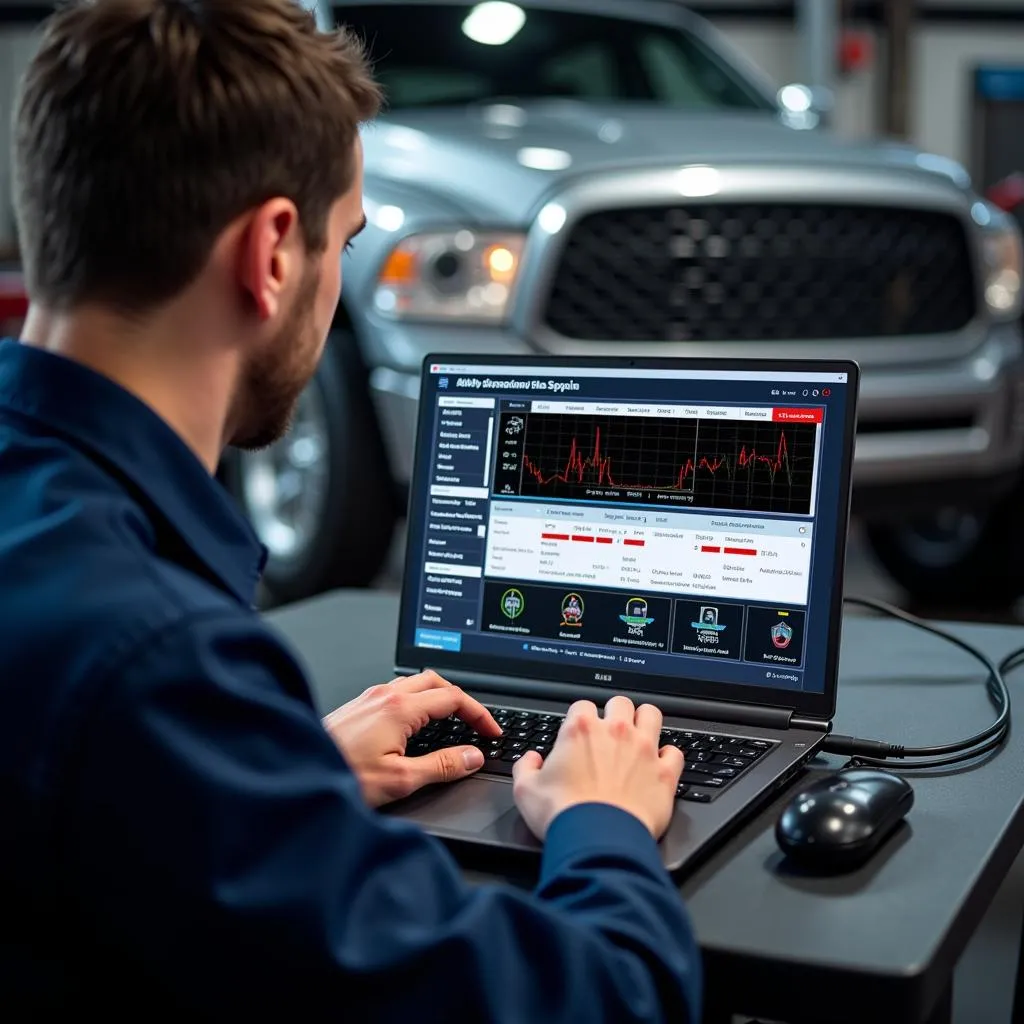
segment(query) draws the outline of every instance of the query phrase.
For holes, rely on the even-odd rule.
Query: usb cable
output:
[[[821,748],[823,752],[850,756],[849,767],[866,766],[906,771],[942,768],[965,763],[997,749],[1003,744],[1010,726],[1010,695],[1003,675],[1024,664],[1024,647],[1012,652],[998,664],[981,650],[951,633],[887,602],[868,598],[846,597],[845,604],[870,610],[936,636],[963,650],[986,669],[986,692],[997,713],[993,723],[980,732],[966,739],[946,744],[921,747],[910,747],[879,741],[834,734],[828,736]]]

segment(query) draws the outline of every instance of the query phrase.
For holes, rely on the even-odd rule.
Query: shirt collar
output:
[[[106,377],[74,361],[12,340],[0,340],[0,405],[28,417],[69,442],[86,449],[127,478],[221,585],[241,601],[251,604],[267,555],[246,519],[180,436],[145,403]]]

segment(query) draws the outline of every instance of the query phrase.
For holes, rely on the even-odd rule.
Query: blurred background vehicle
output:
[[[1020,317],[1021,252],[1012,181],[977,172],[982,89],[967,71],[996,65],[1004,100],[1024,28],[1015,29],[1001,2],[785,0],[680,4],[663,0],[530,0],[472,3],[461,0],[356,0],[334,9],[314,1],[325,21],[339,16],[367,39],[391,102],[388,113],[365,132],[368,229],[345,260],[345,293],[321,370],[302,398],[291,435],[266,452],[227,458],[220,474],[272,552],[266,579],[269,600],[284,602],[336,586],[370,584],[386,572],[404,509],[420,362],[432,350],[571,353],[839,355],[856,357],[865,369],[855,499],[866,542],[899,588],[915,602],[1003,610],[1024,594],[1024,559],[1013,533],[1024,490],[1024,384]],[[7,50],[10,80],[28,57],[25,43]],[[1007,135],[993,123],[988,138]]]
[[[887,568],[910,594],[1006,604],[1024,591],[1024,574],[1005,555],[1012,528],[1002,508],[1014,508],[1024,446],[1024,419],[1012,414],[1024,392],[1020,320],[1021,233],[1010,217],[974,193],[960,164],[885,140],[851,143],[819,129],[814,90],[794,85],[777,91],[705,22],[681,6],[650,0],[566,0],[501,4],[376,2],[346,4],[344,18],[369,42],[390,101],[388,115],[366,131],[368,229],[347,260],[345,294],[325,365],[300,408],[294,433],[270,452],[234,459],[224,475],[272,551],[267,580],[272,593],[287,598],[372,579],[385,557],[408,477],[420,363],[430,351],[597,353],[791,355],[831,351],[858,358],[865,370],[857,470],[857,508],[869,522],[868,539]],[[355,550],[341,538],[359,535]]]
[[[28,301],[20,271],[12,259],[8,262],[0,261],[0,337],[17,337],[22,326],[28,309]]]
[[[1013,216],[1024,231],[1024,172],[1017,172],[1004,179],[991,188],[987,190],[987,197],[994,204]]]

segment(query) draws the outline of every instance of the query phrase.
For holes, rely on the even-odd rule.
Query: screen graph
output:
[[[531,413],[525,420],[518,457],[506,465],[505,481],[513,470],[518,478],[517,494],[547,499],[628,501],[655,504],[685,504],[699,507],[750,512],[807,515],[811,513],[816,435],[816,424],[757,422],[730,420],[552,414]]]

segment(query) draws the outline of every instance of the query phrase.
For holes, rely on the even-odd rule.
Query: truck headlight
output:
[[[374,296],[374,307],[383,314],[401,319],[496,322],[504,319],[508,310],[519,269],[525,237],[515,233],[476,232],[466,229],[445,233],[424,233],[407,237],[394,248],[379,273]]]
[[[983,251],[985,264],[984,293],[986,303],[991,313],[999,319],[1015,319],[1021,314],[1022,284],[1024,277],[1024,259],[1020,231],[1008,218],[996,223],[985,234],[983,240]]]

